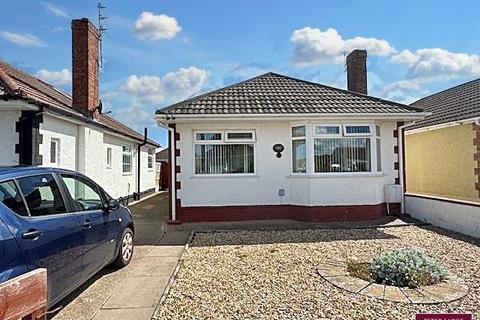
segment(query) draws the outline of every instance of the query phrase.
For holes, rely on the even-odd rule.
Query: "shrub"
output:
[[[374,258],[370,268],[370,274],[371,280],[380,283],[394,286],[415,288],[424,285],[430,285],[444,280],[446,276],[446,271],[438,262],[424,254],[420,249],[404,249],[384,253]]]

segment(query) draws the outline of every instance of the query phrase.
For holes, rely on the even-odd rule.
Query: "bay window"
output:
[[[247,130],[240,131],[234,130],[225,130],[227,131],[195,132],[194,154],[195,152],[195,174],[201,175],[212,174],[254,174],[254,152],[255,132]]]
[[[306,126],[297,126],[292,128],[292,163],[293,169],[292,167],[294,173],[306,173]]]
[[[292,127],[292,173],[347,173],[381,171],[380,144],[379,128],[368,124],[316,124],[310,127],[308,125]],[[372,129],[375,129],[375,134],[372,134]],[[314,168],[308,169],[311,165]]]

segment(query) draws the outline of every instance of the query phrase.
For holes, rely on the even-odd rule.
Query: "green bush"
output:
[[[374,258],[370,267],[370,279],[375,282],[394,286],[415,288],[424,285],[430,285],[444,280],[446,276],[446,271],[438,262],[424,254],[420,249],[404,249],[384,253]]]

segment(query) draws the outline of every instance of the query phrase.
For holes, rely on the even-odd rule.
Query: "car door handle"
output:
[[[92,222],[88,220],[83,223],[83,227],[87,228],[91,228],[93,224],[92,223]]]
[[[23,233],[22,236],[23,239],[35,239],[42,235],[42,232],[37,230],[30,230],[28,231]]]

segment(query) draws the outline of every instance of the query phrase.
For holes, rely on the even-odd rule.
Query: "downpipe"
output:
[[[404,129],[412,126],[417,122],[415,121],[408,123],[398,127],[398,137],[399,141],[398,146],[399,152],[398,157],[399,155],[399,172],[400,184],[402,192],[401,203],[401,211],[400,211],[402,215],[405,214],[405,183],[404,178],[405,174],[404,153]]]
[[[175,140],[175,133],[174,129],[167,126],[157,121],[157,125],[169,131],[170,135],[169,147],[170,149],[170,191],[169,189],[171,200],[171,205],[172,221],[176,221],[176,199],[175,176],[175,152],[174,148]]]
[[[147,128],[144,128],[144,140],[140,143],[137,146],[137,191],[135,195],[134,193],[134,199],[136,200],[140,200],[141,186],[141,147],[147,144]]]

